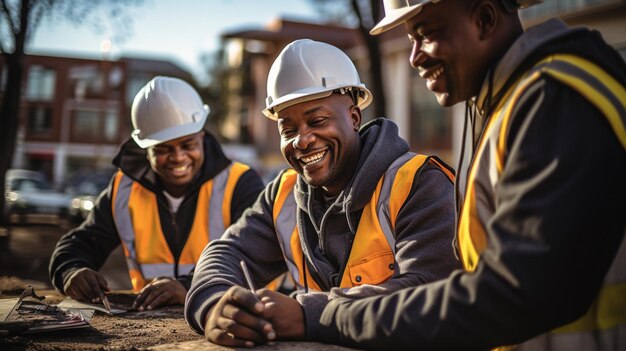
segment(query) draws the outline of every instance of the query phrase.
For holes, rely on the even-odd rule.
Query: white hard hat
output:
[[[405,22],[420,12],[423,5],[430,3],[437,3],[442,0],[383,0],[385,16],[379,23],[374,26],[370,32],[370,34],[375,35],[380,34],[395,27],[400,24]],[[500,0],[508,11],[512,11],[518,8],[524,8],[543,2],[543,0]]]
[[[370,34],[375,35],[380,34],[401,24],[420,12],[422,8],[422,6],[428,3],[436,3],[442,0],[383,0],[385,16],[379,23],[374,26],[370,32]]]
[[[208,105],[204,104],[195,89],[188,83],[178,78],[157,76],[140,89],[134,99],[131,110],[131,121],[134,129],[131,134],[133,138],[142,149],[187,135],[199,132],[203,129],[209,110]]]
[[[275,60],[269,72],[267,86],[268,95],[266,99],[266,107],[263,111],[264,115],[271,119],[276,120],[278,111],[298,103],[329,96],[336,90],[346,93],[356,89],[357,103],[362,110],[372,102],[372,94],[360,80],[357,70],[348,56],[339,49],[329,44],[308,39],[301,39],[293,42],[286,46]]]

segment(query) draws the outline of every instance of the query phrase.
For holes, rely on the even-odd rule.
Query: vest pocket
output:
[[[366,284],[374,285],[382,283],[389,279],[394,274],[394,257],[393,252],[389,251],[384,252],[379,252],[358,260],[349,264],[348,268],[350,279],[352,286],[356,286]]]

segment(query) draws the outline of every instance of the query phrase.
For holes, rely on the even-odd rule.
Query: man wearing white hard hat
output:
[[[371,93],[360,80],[356,69],[350,59],[338,48],[325,43],[305,39],[295,41],[286,46],[274,62],[269,73],[265,116],[276,121],[283,155],[291,167],[280,173],[266,188],[252,208],[217,241],[204,252],[198,264],[186,303],[186,318],[191,327],[213,342],[229,346],[248,346],[274,339],[319,338],[318,317],[329,300],[337,296],[362,297],[389,293],[403,287],[414,286],[442,278],[460,266],[451,247],[454,223],[453,172],[438,158],[409,152],[408,144],[398,136],[397,125],[383,117],[362,125],[361,111],[371,102]],[[244,273],[235,267],[243,260],[249,268],[253,286],[261,287],[283,272],[290,272],[298,291],[291,298],[265,289],[252,292],[245,288]]]
[[[583,28],[569,28],[556,18],[524,30],[517,13],[518,7],[530,6],[537,0],[477,0],[401,1],[384,0],[385,18],[371,30],[375,35],[402,24],[413,46],[409,60],[443,107],[467,101],[465,136],[457,180],[459,187],[456,247],[465,269],[454,272],[447,279],[383,296],[356,301],[332,300],[321,317],[322,341],[347,344],[368,349],[481,350],[513,344],[516,350],[626,350],[626,182],[626,65],[618,53],[606,44],[599,33]]]
[[[51,258],[50,275],[55,288],[68,296],[84,301],[99,302],[109,289],[106,279],[97,272],[115,247],[123,245],[133,290],[138,293],[134,306],[140,310],[151,309],[164,304],[182,304],[200,253],[209,241],[219,238],[230,224],[238,219],[257,197],[263,186],[259,175],[246,165],[229,160],[224,154],[219,143],[204,127],[209,110],[193,87],[186,82],[176,78],[158,76],[146,84],[137,94],[132,105],[131,115],[133,127],[132,138],[123,144],[113,163],[119,170],[99,197],[93,211],[81,225],[61,238]]]

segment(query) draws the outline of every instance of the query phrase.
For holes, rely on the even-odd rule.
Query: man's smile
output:
[[[306,166],[307,165],[315,164],[323,159],[327,152],[325,149],[324,151],[318,152],[314,154],[300,157],[298,160]]]

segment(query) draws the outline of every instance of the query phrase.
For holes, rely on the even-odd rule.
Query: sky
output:
[[[109,56],[113,59],[123,55],[170,59],[177,64],[191,72],[201,82],[206,81],[206,77],[199,62],[199,56],[204,53],[215,52],[219,45],[219,37],[221,33],[246,29],[260,29],[274,18],[280,17],[314,22],[318,16],[310,2],[306,0],[144,0],[143,5],[129,8],[133,20],[130,33],[123,42],[113,40]],[[109,23],[102,23],[97,31],[94,25],[85,24],[78,26],[69,21],[53,21],[45,17],[34,34],[27,49],[28,54],[51,54],[95,58],[102,57],[101,46],[104,41],[114,36],[114,31]]]

